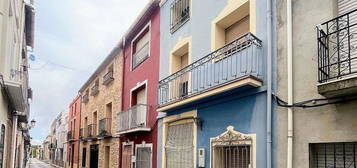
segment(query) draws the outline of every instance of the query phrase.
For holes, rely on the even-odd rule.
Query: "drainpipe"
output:
[[[17,129],[18,115],[16,114],[13,116],[12,137],[13,137],[12,140],[12,145],[11,160],[11,165],[10,163],[11,168],[14,168],[15,166],[15,161],[16,157],[15,159],[16,148],[16,144],[17,140],[16,142],[17,136]],[[18,112],[14,112],[16,113]]]
[[[271,153],[272,137],[271,133],[272,109],[272,4],[271,0],[267,0],[267,116],[266,120],[267,128],[267,153],[266,157],[267,161],[266,162],[267,166],[265,167],[270,168],[271,168],[271,161],[272,163],[271,157]]]
[[[293,71],[292,45],[292,2],[291,0],[287,0],[287,62],[288,82],[288,104],[291,105],[293,104],[293,74],[292,69]],[[293,108],[289,106],[288,111],[288,130],[287,135],[288,133],[287,156],[287,168],[291,168],[293,167],[292,163],[293,163],[293,116]]]

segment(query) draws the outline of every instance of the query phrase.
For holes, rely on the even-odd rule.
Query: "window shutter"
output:
[[[357,1],[355,0],[338,0],[338,14],[341,15],[351,11],[357,9]]]

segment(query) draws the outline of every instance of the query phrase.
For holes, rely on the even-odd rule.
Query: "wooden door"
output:
[[[122,168],[131,168],[131,158],[133,153],[132,146],[133,145],[123,145],[122,156]]]

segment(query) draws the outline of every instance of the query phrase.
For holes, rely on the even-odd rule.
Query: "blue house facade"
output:
[[[158,88],[158,109],[160,113],[158,123],[158,157],[157,162],[158,168],[188,168],[205,167],[216,168],[235,167],[244,168],[269,167],[271,160],[271,147],[268,142],[271,138],[271,124],[274,129],[274,123],[270,124],[272,113],[271,101],[267,96],[275,86],[273,61],[275,57],[273,53],[269,58],[268,51],[274,53],[273,45],[268,39],[267,22],[268,1],[259,0],[162,0],[160,4],[160,34],[160,80]]]

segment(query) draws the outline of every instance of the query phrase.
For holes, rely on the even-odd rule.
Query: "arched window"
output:
[[[5,135],[5,125],[2,124],[1,126],[0,135],[0,168],[3,168],[3,161],[4,159],[3,160],[4,154],[4,149],[5,141],[4,143]]]

